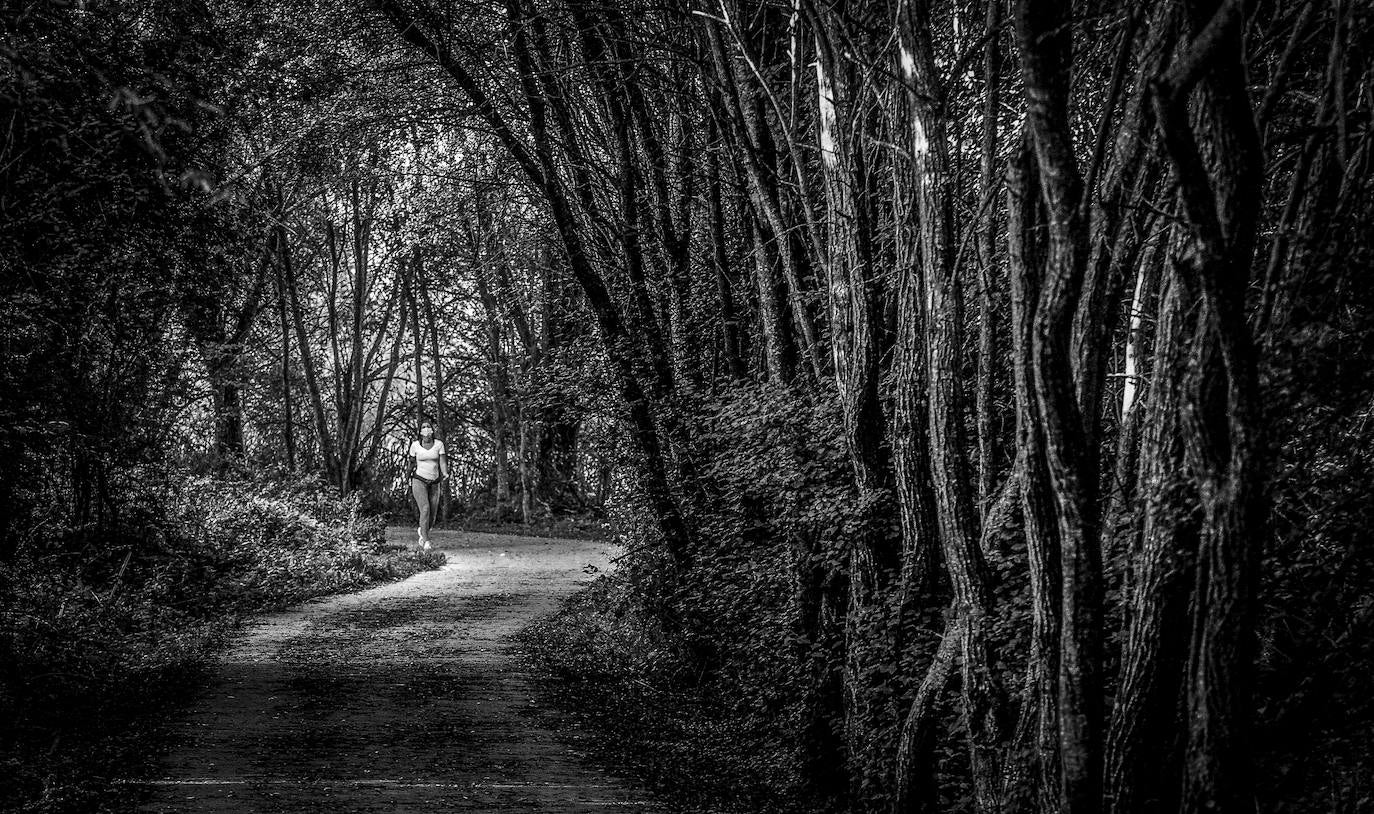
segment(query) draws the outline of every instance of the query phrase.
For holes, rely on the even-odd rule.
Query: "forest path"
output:
[[[155,812],[528,812],[660,811],[666,808],[594,767],[577,745],[586,738],[561,715],[538,707],[530,675],[520,668],[512,635],[588,580],[585,566],[609,567],[609,549],[605,543],[458,532],[435,532],[434,542],[449,558],[444,568],[355,594],[329,598],[256,620],[221,657],[214,682],[175,726],[173,746],[156,779],[145,782],[150,795],[140,810]],[[413,543],[414,529],[392,528],[387,533],[395,542]]]

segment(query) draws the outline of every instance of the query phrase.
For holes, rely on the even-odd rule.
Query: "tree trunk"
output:
[[[1081,296],[1086,263],[1086,233],[1082,206],[1083,182],[1075,159],[1068,115],[1068,74],[1071,62],[1072,32],[1067,8],[1049,0],[1023,0],[1018,7],[1017,22],[1030,129],[1047,209],[1048,234],[1043,281],[1036,310],[1033,338],[1033,384],[1057,517],[1061,573],[1058,711],[1063,806],[1070,812],[1097,812],[1101,805],[1102,675],[1102,572],[1099,533],[1097,454],[1086,445],[1083,411],[1077,400],[1071,351],[1074,316]]]
[[[1025,711],[1034,734],[1035,796],[1039,810],[1055,813],[1064,809],[1057,683],[1061,665],[1060,640],[1062,633],[1059,600],[1062,590],[1061,548],[1051,479],[1046,459],[1043,419],[1034,384],[1034,338],[1044,274],[1044,221],[1038,168],[1034,160],[1029,133],[1024,134],[1022,148],[1015,154],[1008,172],[1008,225],[1012,321],[1013,367],[1021,502],[1023,507],[1032,614]]]
[[[1179,54],[1153,86],[1158,125],[1183,204],[1184,223],[1162,311],[1178,322],[1166,327],[1162,315],[1158,338],[1175,333],[1173,346],[1153,364],[1152,405],[1172,407],[1156,420],[1174,423],[1175,431],[1161,444],[1149,423],[1140,457],[1159,474],[1141,480],[1147,514],[1140,558],[1132,582],[1133,603],[1108,759],[1109,801],[1117,811],[1150,810],[1134,798],[1154,780],[1133,763],[1133,752],[1169,772],[1181,764],[1181,796],[1164,802],[1179,811],[1254,811],[1249,734],[1251,657],[1260,471],[1254,349],[1244,315],[1245,297],[1256,236],[1263,162],[1260,141],[1246,87],[1243,49],[1244,9],[1240,3],[1199,0],[1184,6],[1186,40]],[[1178,729],[1161,728],[1158,700],[1182,696]],[[1179,777],[1165,776],[1165,788],[1177,789]]]
[[[954,253],[949,153],[940,101],[945,93],[937,74],[928,10],[924,4],[903,4],[904,12],[899,19],[903,77],[911,86],[908,123],[912,159],[912,179],[921,261],[919,283],[924,305],[924,355],[931,475],[939,535],[954,596],[952,618],[945,635],[958,636],[962,660],[962,704],[967,727],[975,809],[981,813],[998,810],[1003,711],[1000,691],[996,687],[985,627],[991,601],[986,564],[979,546],[979,525],[963,430],[964,407],[961,382],[963,310],[959,274]],[[909,307],[902,320],[913,319]]]
[[[786,284],[777,272],[778,259],[774,250],[776,239],[769,239],[755,216],[750,218],[750,231],[758,292],[760,325],[764,341],[765,367],[770,381],[785,384],[793,380],[796,362],[791,327],[783,306],[786,299]]]
[[[835,380],[840,402],[845,439],[859,502],[848,553],[848,600],[845,653],[846,731],[853,799],[857,802],[872,798],[865,786],[889,782],[884,770],[890,758],[871,755],[886,718],[896,717],[887,700],[873,691],[895,671],[896,655],[884,651],[887,621],[879,611],[900,567],[901,549],[886,523],[894,500],[891,463],[885,442],[887,427],[880,391],[886,290],[876,267],[873,247],[876,194],[870,161],[877,161],[863,141],[859,123],[874,116],[872,100],[862,97],[856,68],[836,50],[850,22],[843,4],[813,16],[812,24],[817,44],[817,76],[820,149],[827,210],[825,226]]]
[[[423,360],[425,339],[424,323],[420,320],[420,290],[423,284],[420,272],[422,257],[420,248],[415,246],[410,265],[406,301],[409,311],[413,334],[412,349],[412,378],[415,389],[415,397],[413,418],[414,426],[412,431],[418,433],[419,427],[427,422],[425,416],[425,393]]]
[[[925,306],[926,275],[932,273],[926,256],[928,235],[922,233],[924,220],[939,217],[926,209],[930,199],[909,192],[932,182],[918,177],[932,169],[916,151],[918,126],[915,95],[903,87],[892,102],[897,133],[914,160],[898,165],[892,205],[895,227],[901,234],[916,233],[917,241],[899,241],[896,250],[897,272],[897,324],[891,375],[893,381],[891,443],[903,544],[897,630],[917,629],[928,622],[928,609],[937,595],[934,589],[941,535],[933,476],[929,412],[930,376],[925,345],[930,331]],[[957,664],[964,639],[963,615],[956,606],[947,610],[944,634],[928,664],[918,668],[911,653],[915,643],[900,637],[906,669],[922,669],[915,696],[904,715],[898,738],[895,770],[897,811],[937,812],[938,790],[933,748],[938,730],[937,704],[940,694]],[[903,54],[911,55],[915,34],[910,25],[925,21],[903,21]],[[902,70],[913,58],[898,61],[897,69]]]
[[[1179,728],[1188,625],[1187,590],[1194,567],[1198,535],[1198,500],[1189,482],[1183,448],[1184,371],[1195,318],[1175,276],[1168,276],[1158,311],[1151,386],[1138,410],[1143,411],[1138,481],[1141,489],[1137,502],[1144,514],[1138,550],[1130,560],[1129,592],[1126,602],[1127,629],[1120,661],[1118,684],[1106,744],[1105,791],[1108,810],[1114,813],[1176,811],[1178,807],[1181,738]]]
[[[524,406],[520,404],[517,408],[518,449],[517,454],[520,489],[521,522],[527,525],[532,521],[534,512],[533,501],[535,486],[531,471],[530,460],[530,452],[528,441],[530,431]]]
[[[277,247],[278,252],[277,299],[281,347],[280,384],[282,392],[282,440],[287,462],[288,471],[294,473],[298,468],[291,381],[291,336],[287,302],[287,287],[283,268],[286,261],[285,255],[289,250],[283,227],[279,227]]]
[[[1182,811],[1254,811],[1250,749],[1252,647],[1261,470],[1256,388],[1256,358],[1245,314],[1245,299],[1256,238],[1264,156],[1246,84],[1244,51],[1245,7],[1240,2],[1196,0],[1187,5],[1188,30],[1193,40],[1154,89],[1160,129],[1178,180],[1188,227],[1183,254],[1175,263],[1200,301],[1198,339],[1189,362],[1201,375],[1184,413],[1192,418],[1185,447],[1190,468],[1196,472],[1202,515],[1198,544],[1197,575],[1190,602],[1193,619],[1187,670],[1187,718]]]
[[[511,499],[511,490],[508,442],[508,408],[510,398],[507,377],[507,365],[501,337],[499,307],[482,264],[490,261],[479,243],[476,280],[479,294],[486,316],[487,350],[487,370],[491,401],[490,429],[493,443],[493,468],[494,494],[498,515]]]
[[[987,0],[984,30],[987,42],[984,48],[983,78],[984,82],[982,143],[979,167],[979,182],[985,210],[977,237],[979,261],[978,340],[975,407],[978,445],[978,493],[980,510],[985,514],[989,511],[995,479],[998,424],[994,400],[999,356],[997,344],[998,334],[994,321],[998,310],[998,279],[995,250],[997,231],[996,209],[990,203],[1000,179],[996,175],[996,162],[1002,59],[1000,47],[1002,0]]]
[[[721,349],[726,368],[732,378],[743,379],[747,373],[742,353],[740,321],[733,295],[734,284],[730,270],[729,254],[726,238],[726,223],[722,195],[721,149],[724,149],[715,116],[707,116],[708,142],[707,164],[709,177],[707,190],[713,267],[716,284],[721,324]]]

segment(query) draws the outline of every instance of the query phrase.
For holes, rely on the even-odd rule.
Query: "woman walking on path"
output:
[[[411,481],[412,493],[416,502],[419,514],[418,542],[421,550],[431,550],[430,530],[437,511],[441,482],[447,475],[446,449],[443,442],[435,438],[433,428],[428,424],[421,426],[418,439],[411,442],[409,453],[415,460]]]

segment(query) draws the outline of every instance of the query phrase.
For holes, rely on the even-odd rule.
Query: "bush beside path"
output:
[[[143,793],[142,812],[470,811],[658,811],[666,809],[626,783],[608,776],[585,757],[586,737],[558,713],[538,707],[533,678],[523,666],[513,635],[587,582],[590,573],[610,566],[607,543],[447,531],[434,534],[448,564],[404,581],[312,603],[256,620],[219,658],[211,684],[173,729],[172,748],[152,776],[129,782]],[[396,543],[409,543],[414,529],[390,528],[386,536]]]

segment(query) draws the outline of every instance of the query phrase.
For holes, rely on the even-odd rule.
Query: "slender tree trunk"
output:
[[[994,399],[995,379],[999,362],[996,325],[998,281],[995,250],[997,231],[996,207],[985,205],[977,238],[979,261],[978,341],[975,407],[978,440],[979,506],[986,516],[994,487],[996,463],[997,419]],[[988,38],[984,50],[983,132],[979,167],[981,195],[989,202],[1000,179],[996,175],[1002,56],[1000,46],[1000,34],[1003,0],[986,0],[984,35]]]
[[[491,411],[490,422],[493,445],[493,475],[498,512],[504,508],[511,498],[510,468],[508,442],[508,406],[510,402],[505,356],[501,339],[499,306],[487,280],[485,271],[479,267],[476,277],[479,294],[486,315],[487,351],[487,368],[491,399]],[[479,264],[486,262],[487,252],[479,245]]]
[[[520,405],[517,410],[518,446],[517,457],[521,493],[520,500],[522,523],[527,525],[533,520],[533,495],[535,487],[531,473],[530,458],[530,452],[528,443],[529,431],[529,424],[524,406]]]
[[[827,207],[826,232],[834,369],[850,463],[857,491],[858,515],[849,548],[848,601],[845,654],[846,737],[851,766],[851,794],[855,803],[869,799],[868,784],[887,784],[886,761],[873,755],[874,739],[896,713],[886,699],[873,691],[895,670],[896,655],[885,651],[888,621],[880,609],[901,565],[901,546],[886,522],[894,501],[891,461],[885,442],[888,422],[880,392],[887,291],[876,267],[874,240],[876,157],[862,140],[861,127],[876,115],[872,99],[864,96],[855,67],[837,51],[849,21],[843,4],[815,15],[812,21],[819,57],[816,64],[821,158]]]
[[[425,421],[425,393],[423,360],[425,339],[424,323],[420,320],[420,290],[424,284],[421,273],[422,253],[417,245],[413,251],[409,271],[406,304],[409,310],[413,334],[412,349],[412,377],[415,389],[415,396],[413,420],[415,433]]]
[[[1200,295],[1199,338],[1189,365],[1204,373],[1185,413],[1194,418],[1186,448],[1190,468],[1197,474],[1202,516],[1198,545],[1198,571],[1190,602],[1193,620],[1187,670],[1187,716],[1182,811],[1241,812],[1254,810],[1250,749],[1252,646],[1261,470],[1256,385],[1256,357],[1245,313],[1245,298],[1256,239],[1264,158],[1246,83],[1244,47],[1245,7],[1240,2],[1195,0],[1187,5],[1189,46],[1155,87],[1160,129],[1178,181],[1188,225],[1184,254],[1176,263],[1193,291]]]
[[[1039,810],[1056,813],[1064,808],[1057,682],[1060,670],[1062,566],[1061,547],[1051,479],[1046,459],[1043,415],[1034,388],[1034,339],[1044,274],[1044,228],[1038,172],[1028,132],[1008,172],[1008,219],[1014,388],[1017,414],[1017,444],[1023,469],[1020,474],[1020,497],[1023,508],[1032,611],[1026,706],[1033,732],[1036,799]]]
[[[1141,526],[1137,488],[1143,427],[1151,366],[1149,349],[1157,316],[1160,282],[1167,252],[1158,238],[1146,247],[1135,276],[1123,351],[1122,387],[1111,485],[1103,514],[1104,562],[1128,564],[1138,554]],[[1129,568],[1123,568],[1120,574],[1108,574],[1117,584],[1117,593],[1124,597],[1130,595]]]
[[[919,100],[904,87],[893,102],[896,132],[914,160],[901,167],[894,180],[893,213],[897,230],[919,235],[915,242],[900,241],[897,246],[897,326],[894,350],[891,443],[903,542],[899,611],[899,631],[927,624],[928,610],[934,598],[935,572],[942,537],[932,468],[929,359],[925,349],[929,328],[925,305],[926,275],[933,273],[926,255],[933,234],[923,231],[938,214],[928,210],[931,200],[923,195],[912,196],[909,192],[939,181],[920,177],[933,169],[917,148],[930,148],[928,139],[923,146],[916,137],[927,135],[916,110]],[[904,716],[898,738],[895,774],[897,811],[937,812],[938,790],[933,748],[939,725],[937,713],[939,696],[959,662],[965,636],[964,615],[957,606],[948,609],[944,632]],[[903,20],[902,56],[897,65],[909,82],[914,74],[915,26],[925,20]],[[903,636],[902,649],[913,649]]]
[[[351,186],[352,232],[352,264],[354,272],[352,294],[351,338],[348,359],[348,385],[346,389],[345,409],[340,416],[340,451],[344,461],[344,475],[350,489],[357,487],[361,466],[361,437],[369,386],[365,378],[368,361],[365,351],[365,319],[368,309],[370,289],[370,247],[372,220],[370,211],[365,212],[363,194],[360,181]],[[369,193],[367,202],[369,209],[375,204],[375,196]]]
[[[709,146],[707,156],[708,185],[707,189],[712,257],[719,301],[721,325],[721,349],[726,368],[734,379],[742,379],[747,375],[742,353],[740,320],[735,303],[726,234],[726,221],[721,189],[722,177],[720,151],[724,149],[715,116],[707,116]]]
[[[287,296],[287,286],[283,269],[286,262],[285,254],[289,251],[289,245],[284,232],[284,227],[278,227],[277,250],[278,250],[277,301],[281,347],[280,384],[282,391],[282,440],[287,462],[288,471],[295,473],[298,468],[291,381],[291,332],[288,313]]]
[[[1017,16],[1029,125],[1047,207],[1048,237],[1043,281],[1033,330],[1033,383],[1057,516],[1061,572],[1058,713],[1063,804],[1069,812],[1095,812],[1101,808],[1102,712],[1102,584],[1096,451],[1086,445],[1083,411],[1077,401],[1071,347],[1074,316],[1081,296],[1086,263],[1086,232],[1082,207],[1083,183],[1075,159],[1068,115],[1068,81],[1072,43],[1067,7],[1046,0],[1022,0]]]
[[[1139,474],[1135,477],[1143,490],[1137,502],[1144,512],[1139,548],[1131,559],[1127,605],[1127,627],[1106,751],[1105,794],[1109,812],[1174,811],[1178,809],[1181,735],[1178,730],[1188,629],[1187,588],[1194,567],[1199,529],[1197,500],[1186,471],[1183,441],[1184,380],[1179,375],[1187,366],[1187,346],[1194,337],[1187,296],[1172,273],[1166,283],[1158,312],[1151,387],[1139,409],[1143,411]]]
[[[1184,225],[1161,310],[1150,403],[1171,408],[1151,414],[1142,449],[1142,475],[1151,466],[1153,477],[1141,477],[1146,518],[1141,550],[1132,578],[1132,606],[1108,758],[1108,801],[1116,811],[1155,810],[1146,800],[1155,778],[1131,758],[1146,754],[1149,767],[1181,768],[1182,777],[1165,775],[1164,787],[1182,794],[1163,803],[1180,811],[1246,812],[1255,810],[1249,752],[1250,685],[1260,465],[1255,388],[1255,354],[1243,310],[1257,228],[1263,156],[1244,77],[1242,3],[1202,1],[1184,5],[1184,48],[1152,86],[1158,124],[1183,205]],[[1177,729],[1158,726],[1160,699],[1181,699]],[[1161,439],[1156,421],[1175,430]],[[1160,356],[1162,337],[1175,339]]]
[[[905,3],[899,20],[901,56],[906,81],[912,86],[909,123],[914,194],[921,262],[920,291],[923,301],[927,415],[935,512],[947,571],[953,591],[952,621],[945,634],[958,636],[962,667],[962,705],[967,726],[975,809],[984,813],[999,809],[1002,699],[993,675],[986,628],[991,601],[986,564],[979,546],[979,523],[963,431],[963,398],[961,385],[963,304],[954,251],[948,144],[940,104],[944,91],[937,75],[928,10],[923,3]],[[911,308],[902,320],[912,319]]]
[[[950,619],[941,636],[940,643],[920,684],[903,721],[895,767],[896,786],[894,811],[918,814],[937,814],[940,810],[938,789],[934,764],[936,760],[935,747],[938,732],[936,711],[941,693],[951,677],[958,662],[960,644],[964,638],[958,628],[960,615],[951,608]]]
[[[755,273],[758,290],[760,323],[764,341],[765,366],[770,382],[785,383],[792,381],[796,364],[790,324],[784,309],[786,283],[782,281],[776,267],[778,262],[773,248],[775,241],[767,240],[762,226],[755,217],[750,217],[750,224]]]

